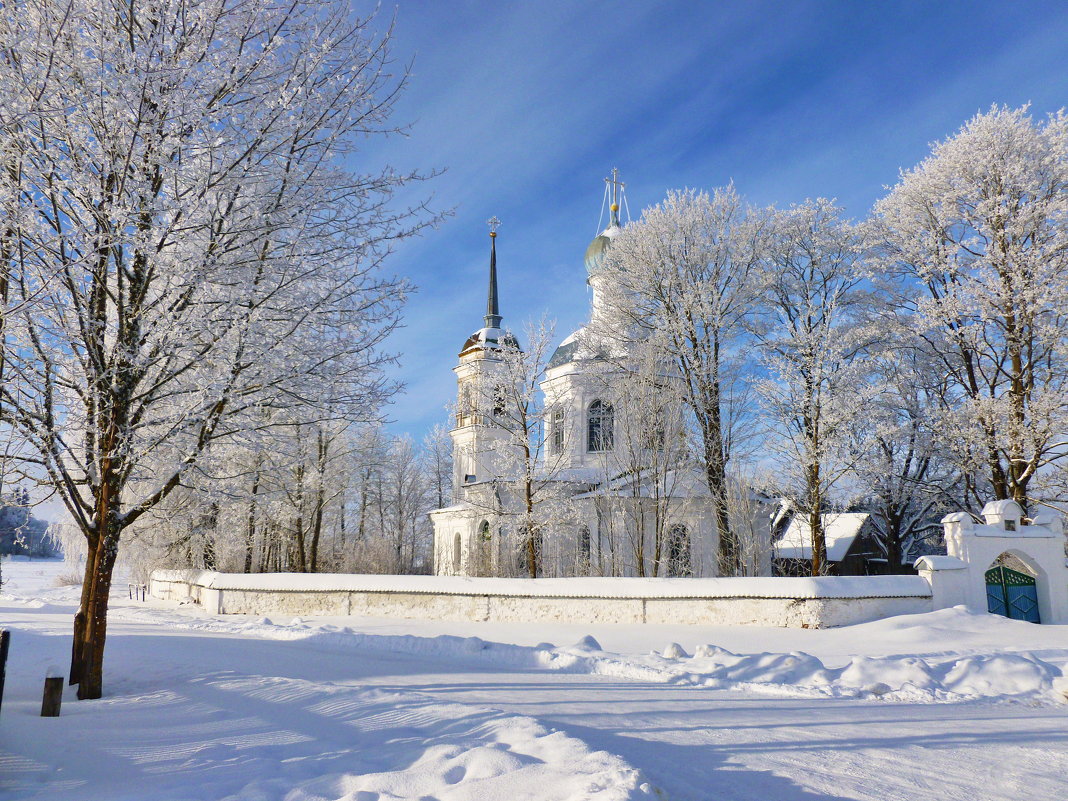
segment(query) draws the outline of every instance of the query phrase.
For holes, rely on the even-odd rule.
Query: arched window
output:
[[[493,406],[492,413],[494,417],[503,417],[508,407],[508,393],[507,388],[503,385],[496,385],[493,391]]]
[[[453,556],[454,566],[454,570],[457,574],[461,573],[462,567],[462,538],[460,533],[456,533],[454,539],[454,551]]]
[[[579,530],[578,535],[578,547],[579,553],[578,570],[581,575],[588,575],[590,571],[591,555],[591,533],[588,525],[582,525]]]
[[[457,409],[457,426],[460,427],[474,423],[475,410],[474,405],[473,389],[470,382],[465,381],[461,383],[459,387]]]
[[[587,423],[587,449],[591,452],[611,451],[614,446],[614,410],[612,404],[595,399],[589,406]]]
[[[493,536],[489,522],[484,520],[480,524],[478,528],[477,546],[475,550],[474,567],[469,567],[468,574],[475,574],[481,576],[489,576],[493,574]]]
[[[681,524],[674,524],[669,527],[667,537],[667,558],[666,573],[670,577],[692,576],[691,555],[691,546],[689,532],[686,526]]]
[[[558,454],[562,452],[564,447],[564,412],[562,406],[555,406],[552,411],[551,415],[550,450],[551,454]]]

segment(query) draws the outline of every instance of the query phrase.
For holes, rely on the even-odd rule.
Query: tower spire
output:
[[[622,192],[626,185],[619,180],[619,169],[614,167],[612,171],[612,177],[604,179],[611,189],[610,222],[610,226],[620,226],[619,212]]]
[[[489,284],[487,302],[487,312],[484,318],[485,326],[489,328],[499,328],[502,318],[499,312],[496,267],[496,254],[495,249],[496,231],[502,222],[494,215],[487,222],[490,229],[490,236],[491,246],[489,276]]]

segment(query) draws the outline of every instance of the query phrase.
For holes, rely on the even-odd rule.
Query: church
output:
[[[523,359],[522,344],[502,324],[497,286],[496,219],[491,219],[487,307],[482,326],[464,340],[456,364],[457,398],[453,420],[453,505],[430,512],[434,533],[434,572],[439,575],[492,576],[717,576],[719,539],[711,499],[701,471],[686,462],[681,408],[667,409],[627,384],[626,353],[606,356],[591,332],[605,329],[607,283],[611,278],[604,259],[621,231],[620,212],[623,186],[616,171],[606,181],[610,213],[608,225],[585,249],[584,265],[592,297],[589,323],[565,338],[543,365],[524,365],[527,379],[535,381],[540,395],[531,414],[518,421],[505,413],[500,400],[479,401],[480,388],[501,380],[522,381],[508,366]],[[753,539],[763,545],[742,556],[750,574],[769,574],[768,531],[758,531]]]

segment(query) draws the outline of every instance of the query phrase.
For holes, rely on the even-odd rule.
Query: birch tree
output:
[[[1025,108],[996,107],[971,119],[954,136],[933,145],[930,157],[902,175],[899,182],[874,208],[882,255],[879,266],[919,344],[948,377],[941,425],[959,432],[962,452],[974,455],[977,465],[963,465],[978,496],[988,486],[995,499],[1013,499],[1027,509],[1037,500],[1029,489],[1042,469],[1065,462],[1068,425],[1068,179],[1068,117],[1063,110],[1036,122]]]
[[[343,0],[230,3],[215,1],[26,0],[5,9],[18,56],[4,64],[3,93],[32,97],[46,79],[48,90],[25,118],[0,120],[4,131],[20,130],[20,195],[14,221],[17,244],[6,267],[19,300],[35,299],[34,311],[7,316],[7,366],[0,398],[4,420],[34,447],[28,466],[48,476],[89,546],[70,675],[81,699],[101,696],[108,592],[121,534],[170,495],[211,445],[239,432],[259,410],[293,405],[347,407],[349,416],[368,416],[389,394],[379,343],[395,323],[405,284],[379,276],[377,268],[393,242],[420,224],[405,210],[391,211],[391,193],[408,178],[389,171],[357,173],[340,165],[354,153],[356,137],[389,130],[388,115],[404,79],[389,73],[389,32],[378,33],[372,20],[355,18]],[[55,34],[43,45],[31,35],[42,28]]]

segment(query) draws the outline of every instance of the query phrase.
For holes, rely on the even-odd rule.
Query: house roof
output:
[[[822,515],[825,534],[828,561],[841,561],[860,532],[863,526],[871,515],[867,513],[827,513]],[[787,526],[782,538],[774,543],[775,558],[786,559],[812,559],[812,537],[807,517],[795,512]]]

